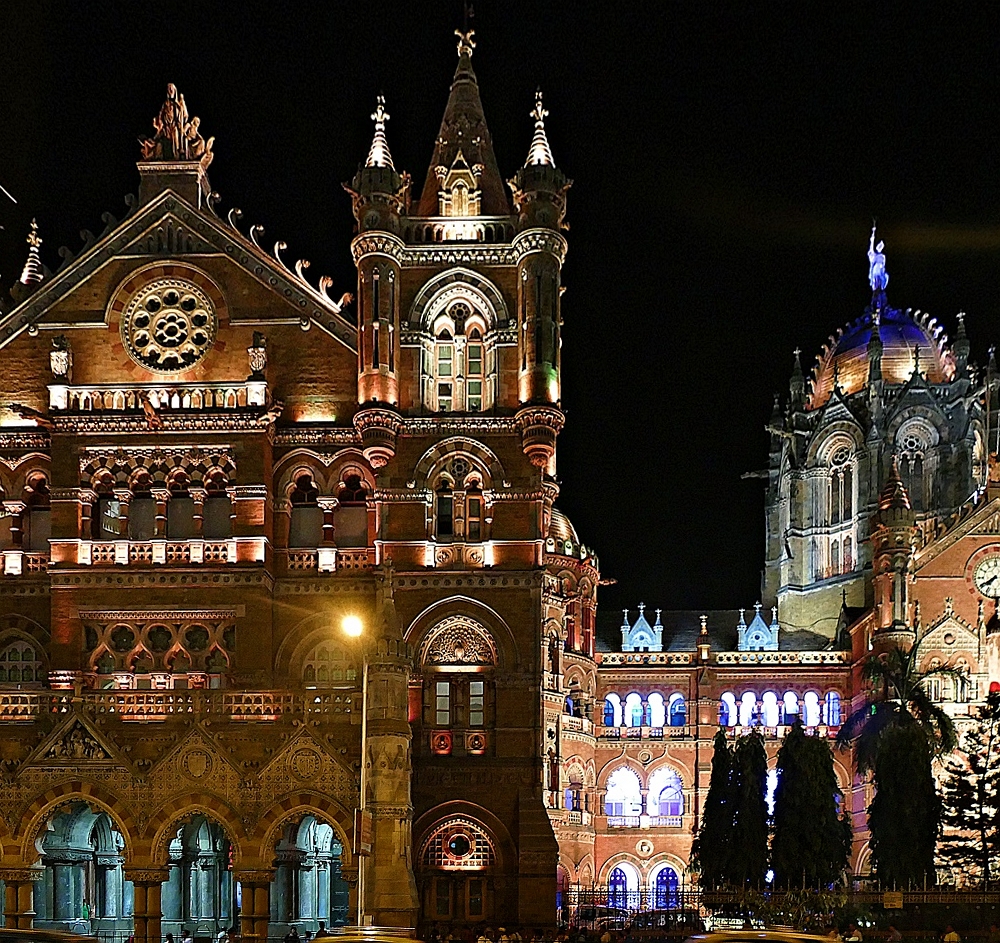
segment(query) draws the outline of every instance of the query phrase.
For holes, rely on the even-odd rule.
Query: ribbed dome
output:
[[[580,541],[574,527],[568,517],[558,509],[553,507],[551,513],[551,517],[549,529],[547,536],[563,542],[570,541],[575,545],[579,545]]]
[[[919,369],[931,384],[953,380],[956,364],[942,326],[924,313],[885,307],[881,309],[879,332],[883,347],[881,362],[882,378],[888,384],[904,384],[914,372],[914,348],[919,347]],[[812,389],[807,408],[816,410],[827,402],[833,389],[835,369],[840,388],[847,395],[866,387],[869,372],[868,347],[872,332],[872,314],[870,310],[830,338],[817,358]]]

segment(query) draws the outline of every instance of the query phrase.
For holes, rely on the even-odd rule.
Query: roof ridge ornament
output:
[[[458,38],[457,48],[459,57],[466,56],[471,57],[476,45],[474,38],[475,33],[475,29],[465,30],[460,30],[456,29],[455,34]]]
[[[214,158],[213,147],[215,138],[211,137],[206,141],[200,131],[200,117],[190,117],[184,97],[173,83],[167,85],[167,97],[153,121],[155,135],[151,138],[139,138],[142,154],[141,161],[174,161],[199,162],[205,171]]]
[[[22,285],[34,285],[39,283],[43,280],[44,274],[39,255],[39,248],[42,243],[42,239],[38,234],[38,224],[34,217],[30,226],[30,230],[26,240],[29,247],[28,255],[19,280]]]
[[[535,96],[535,105],[529,115],[535,119],[535,129],[525,166],[539,165],[554,166],[554,160],[545,130],[544,119],[550,114],[543,106],[542,90],[538,89]]]
[[[391,170],[395,170],[385,134],[385,126],[390,116],[385,110],[385,96],[380,94],[377,98],[376,110],[371,117],[375,124],[375,131],[372,144],[366,162],[365,167],[386,167]]]

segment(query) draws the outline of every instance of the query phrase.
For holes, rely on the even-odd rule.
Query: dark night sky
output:
[[[560,440],[561,505],[618,585],[601,592],[603,605],[717,609],[750,605],[757,597],[763,554],[762,484],[739,475],[766,465],[765,424],[775,390],[786,390],[793,347],[802,346],[806,367],[830,332],[861,314],[868,299],[866,244],[873,215],[886,242],[890,303],[931,311],[953,332],[955,312],[966,309],[975,360],[1000,336],[1000,207],[997,200],[1000,15],[989,4],[827,4],[775,3],[478,2],[474,64],[501,171],[510,177],[526,156],[532,128],[528,115],[536,85],[545,91],[549,137],[558,164],[576,181],[569,198],[570,254],[565,268],[564,403],[570,421]],[[138,144],[173,80],[216,143],[211,179],[225,210],[235,205],[289,247],[286,258],[309,258],[313,277],[329,272],[335,295],[353,287],[350,202],[341,187],[368,153],[374,95],[386,94],[393,159],[422,185],[456,61],[453,29],[461,23],[461,2],[281,4],[7,1],[0,12],[0,181],[19,202],[0,201],[0,283],[5,291],[20,271],[28,222],[38,216],[46,264],[55,269],[59,245],[79,246],[78,230],[102,231],[101,211],[124,214],[123,194],[136,191]]]

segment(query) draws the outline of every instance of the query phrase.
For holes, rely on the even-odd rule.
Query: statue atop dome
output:
[[[873,292],[882,292],[886,289],[889,278],[885,267],[884,242],[880,240],[876,246],[875,241],[876,227],[873,223],[870,239],[868,255],[870,265],[869,270],[869,281]]]

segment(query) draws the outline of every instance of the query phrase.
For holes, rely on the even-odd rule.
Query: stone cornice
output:
[[[559,233],[551,230],[538,228],[527,230],[517,235],[513,241],[513,247],[519,259],[536,252],[544,252],[556,255],[561,263],[565,260],[568,247],[566,239]]]
[[[218,567],[207,567],[203,569],[180,567],[171,567],[167,570],[152,566],[140,568],[132,564],[127,568],[106,571],[88,568],[58,568],[47,571],[51,587],[104,586],[120,587],[124,581],[131,587],[154,586],[181,589],[192,586],[219,586],[219,573]],[[235,586],[262,585],[270,591],[274,584],[274,578],[270,572],[259,566],[249,567],[227,565],[225,573],[226,585]]]
[[[21,450],[26,449],[34,451],[47,451],[50,446],[50,437],[48,432],[42,431],[36,431],[31,428],[27,428],[22,431],[11,431],[0,433],[0,450]]]
[[[231,620],[237,618],[237,610],[233,608],[223,608],[219,609],[180,609],[176,610],[162,609],[111,610],[79,610],[79,617],[84,620],[103,622],[126,621],[157,621],[161,620],[174,621],[197,621],[201,620],[212,621]]]
[[[191,415],[181,415],[165,412],[160,415],[161,428],[155,431],[160,434],[167,433],[214,432],[268,434],[268,426],[259,419],[258,408],[238,413],[228,411],[211,414],[201,412]],[[53,416],[55,432],[71,434],[138,434],[149,436],[153,431],[144,415],[93,413]]]

